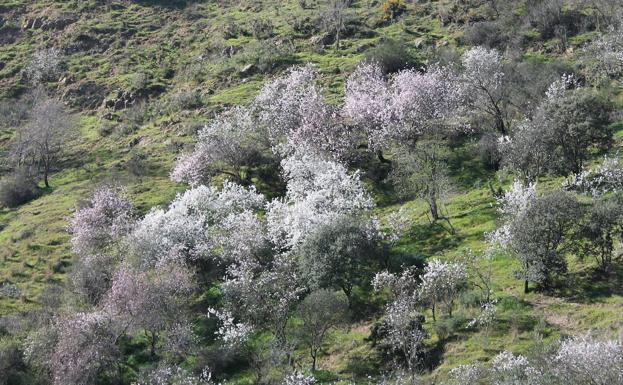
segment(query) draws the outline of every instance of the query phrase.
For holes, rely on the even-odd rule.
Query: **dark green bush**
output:
[[[404,44],[393,40],[386,40],[376,47],[367,52],[363,61],[370,62],[376,62],[383,68],[386,73],[393,73],[408,68],[414,67],[418,64],[415,59]]]
[[[23,173],[18,172],[4,178],[0,183],[0,204],[6,207],[16,207],[20,205],[36,198],[39,196],[39,189],[34,181]]]

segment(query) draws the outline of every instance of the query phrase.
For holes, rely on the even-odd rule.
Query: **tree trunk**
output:
[[[150,355],[152,359],[155,359],[156,357],[156,351],[157,337],[157,333],[152,331],[151,333],[150,350]]]
[[[337,52],[340,48],[340,29],[338,28],[336,32],[336,50]]]
[[[432,196],[429,203],[430,209],[430,210],[433,221],[437,221],[439,218],[437,203],[435,198],[433,197]]]
[[[524,293],[527,294],[528,294],[529,290],[529,283],[527,279],[525,280],[524,281]]]
[[[44,183],[46,188],[48,188],[50,187],[49,183],[49,179],[48,177],[49,173],[49,169],[47,165],[44,168]]]
[[[433,322],[434,321],[436,321],[435,308],[435,304],[433,303],[431,307],[432,313]]]
[[[391,161],[385,158],[381,150],[378,150],[377,153],[377,157],[381,163],[388,164],[392,163],[391,162]]]
[[[312,373],[316,371],[316,362],[317,362],[316,358],[317,354],[316,353],[312,353]]]

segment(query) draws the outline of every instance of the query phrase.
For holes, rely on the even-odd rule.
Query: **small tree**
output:
[[[392,300],[386,307],[381,330],[385,342],[391,351],[401,354],[405,359],[407,368],[411,373],[416,370],[420,361],[424,346],[424,341],[427,335],[423,327],[424,317],[419,311],[422,305],[419,293],[416,270],[412,268],[407,268],[399,275],[386,272],[377,273],[373,281],[374,290],[379,291],[388,287],[392,294]]]
[[[552,159],[551,148],[544,139],[542,128],[530,121],[524,121],[515,128],[511,136],[499,137],[497,148],[501,155],[501,164],[521,174],[524,180],[529,181],[535,180],[539,176],[544,174],[552,164]]]
[[[145,331],[150,340],[150,353],[153,359],[156,355],[156,347],[161,333],[179,323],[184,321],[185,312],[189,297],[193,290],[192,275],[186,267],[170,264],[151,271],[139,272],[128,266],[122,265],[114,276],[113,283],[102,304],[107,313],[114,315],[115,319],[122,323],[127,331]]]
[[[520,268],[517,272],[517,276],[524,280],[524,292],[528,293],[528,282],[535,282],[541,289],[551,285],[552,276],[566,272],[566,261],[564,255],[570,246],[569,237],[581,214],[582,209],[577,199],[570,194],[558,191],[538,198],[528,204],[526,208],[513,216],[506,229],[508,239],[507,244],[515,258],[520,262]]]
[[[550,170],[565,175],[571,172],[576,173],[580,172],[584,163],[593,147],[603,150],[609,148],[612,142],[613,129],[609,126],[611,119],[612,105],[607,101],[603,99],[592,90],[585,88],[576,88],[578,89],[565,90],[557,94],[551,94],[539,107],[533,120],[539,129],[535,131],[547,145],[553,161],[549,166]]]
[[[459,125],[454,124],[463,103],[463,89],[456,83],[456,75],[448,68],[433,66],[424,72],[409,69],[401,71],[387,81],[384,77],[381,67],[375,63],[364,63],[347,79],[343,114],[366,132],[371,149],[378,150],[389,147],[395,143],[412,145],[424,137],[429,136],[443,135],[450,129],[456,129]]]
[[[406,11],[407,7],[404,0],[387,0],[382,5],[381,9],[383,13],[383,20],[389,22],[394,22],[397,17],[401,14]]]
[[[442,216],[440,206],[444,199],[448,197],[452,187],[448,176],[447,159],[449,155],[447,149],[441,142],[433,141],[423,141],[416,144],[415,149],[407,149],[403,148],[397,153],[396,158],[392,165],[392,170],[389,178],[393,183],[397,191],[402,198],[420,198],[428,204],[432,223],[442,218],[447,220],[452,228],[449,219]]]
[[[623,207],[621,204],[621,198],[602,198],[595,199],[588,215],[587,221],[579,228],[577,235],[579,243],[575,247],[578,253],[581,258],[592,257],[596,259],[600,271],[607,273],[611,270],[616,242],[620,242],[623,231]]]
[[[178,161],[171,175],[171,179],[177,182],[186,182],[192,185],[197,185],[201,183],[208,183],[215,175],[224,174],[232,177],[239,183],[249,183],[249,168],[257,164],[263,158],[262,153],[270,147],[265,134],[259,130],[251,115],[251,111],[245,108],[237,108],[219,116],[211,123],[202,128],[198,135],[198,141],[193,152],[182,156]]]
[[[84,207],[78,209],[70,220],[67,230],[72,234],[71,243],[73,252],[81,257],[85,257],[107,251],[107,249],[117,242],[129,232],[134,224],[133,209],[132,203],[126,198],[124,190],[116,187],[105,187],[95,191]]]
[[[465,288],[467,277],[467,273],[464,265],[457,263],[450,263],[437,260],[432,260],[425,268],[424,274],[421,277],[421,283],[419,289],[420,299],[426,302],[430,305],[432,312],[433,320],[436,320],[436,308],[440,303],[444,306],[449,315],[451,316],[454,302],[461,290]]]
[[[341,33],[345,30],[345,22],[348,16],[348,9],[352,1],[353,0],[329,0],[325,12],[323,20],[325,24],[324,27],[329,33],[333,33],[335,38],[335,49],[340,50]]]
[[[67,147],[67,142],[77,133],[75,124],[71,116],[60,102],[43,95],[38,97],[33,108],[29,121],[24,125],[18,128],[12,151],[17,168],[27,168],[33,175],[42,175],[45,186],[49,188],[49,173],[60,164],[61,157]]]
[[[346,320],[348,306],[345,299],[337,295],[333,291],[326,289],[322,289],[313,292],[305,298],[297,308],[297,314],[302,322],[298,329],[298,333],[308,348],[312,359],[312,371],[316,370],[317,357],[323,342],[327,334],[330,330]]]
[[[51,48],[43,49],[36,52],[33,57],[26,70],[27,75],[35,85],[46,81],[54,81],[58,80],[60,73],[62,60],[63,60],[61,51],[57,48],[53,47]]]
[[[54,385],[80,385],[90,383],[94,383],[98,375],[105,373],[113,375],[121,353],[117,343],[119,338],[123,333],[123,327],[113,318],[104,312],[97,312],[90,313],[78,313],[72,316],[64,317],[58,320],[56,326],[58,335],[56,344],[51,360],[53,381]]]
[[[290,156],[296,152],[314,153],[335,158],[341,158],[355,146],[351,143],[350,132],[339,123],[333,107],[327,104],[322,95],[322,91],[318,84],[316,72],[309,66],[292,68],[284,75],[268,82],[263,86],[253,103],[254,111],[258,114],[256,123],[266,130],[274,153],[282,157]]]

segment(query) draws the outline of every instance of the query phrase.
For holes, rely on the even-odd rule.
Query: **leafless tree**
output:
[[[47,96],[43,93],[39,93],[30,115],[29,120],[17,129],[13,145],[12,155],[16,168],[26,169],[32,176],[41,175],[47,188],[49,186],[49,174],[58,165],[67,143],[76,133],[76,125],[73,118],[64,107],[62,103]]]
[[[340,49],[341,34],[344,30],[347,17],[348,9],[351,4],[351,0],[329,0],[325,12],[323,19],[324,19],[324,27],[327,32],[335,35],[335,45],[336,51]]]

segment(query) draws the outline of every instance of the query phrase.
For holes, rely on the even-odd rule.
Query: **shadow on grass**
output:
[[[597,303],[602,302],[607,298],[616,295],[623,296],[623,267],[620,263],[614,262],[612,269],[609,273],[605,273],[594,268],[587,269],[569,274],[564,286],[554,290],[553,294],[562,297],[566,297],[575,302],[584,303]]]
[[[460,237],[456,235],[451,234],[446,226],[440,222],[429,224],[416,224],[412,226],[404,240],[397,245],[408,252],[415,252],[426,255],[433,255],[449,249],[457,247],[460,243]]]
[[[452,181],[458,188],[465,189],[469,189],[484,185],[489,181],[495,178],[495,171],[485,165],[480,157],[475,152],[469,142],[463,141],[462,145],[453,149],[448,160],[448,167]]]
[[[367,376],[373,376],[381,374],[382,363],[378,359],[377,355],[373,354],[371,355],[365,355],[367,356],[360,355],[356,356],[349,360],[345,368],[345,372],[351,373],[356,378],[367,378]]]

